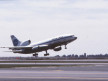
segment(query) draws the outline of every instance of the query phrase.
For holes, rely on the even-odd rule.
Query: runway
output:
[[[37,80],[35,79],[48,80],[48,79],[52,80],[50,79],[55,80],[55,79],[58,80],[58,79],[61,80],[59,79],[72,80],[87,80],[85,81],[90,80],[98,80],[99,81],[99,80],[103,81],[104,80],[108,80],[108,72],[96,72],[82,71],[66,71],[58,70],[44,71],[33,71],[35,70],[31,71],[27,71],[23,70],[25,71],[19,70],[0,70],[0,79],[9,79],[7,80],[12,79],[10,80],[14,79],[18,80],[16,79],[32,80],[31,79]]]
[[[1,68],[0,71],[0,81],[108,81],[108,65],[104,64],[106,65],[102,64],[104,65],[96,65],[96,64],[92,66],[78,66],[70,67],[72,66],[68,67],[28,67],[12,68]]]
[[[108,81],[108,60],[40,60],[36,61],[38,60],[32,61],[33,60],[28,61],[24,60],[20,61],[22,60],[15,61],[9,60],[11,61],[5,61],[1,60],[0,63],[0,81]]]

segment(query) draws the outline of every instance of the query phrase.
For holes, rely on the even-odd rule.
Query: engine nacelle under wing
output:
[[[55,46],[54,51],[59,51],[63,48],[59,47],[56,47]]]

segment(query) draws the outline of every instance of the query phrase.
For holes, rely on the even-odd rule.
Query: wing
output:
[[[36,46],[35,46],[31,49],[36,50],[46,50],[48,47],[48,45],[38,45]]]
[[[32,49],[32,47],[22,46],[17,46],[13,47],[2,47],[0,48],[4,48],[15,49]]]
[[[35,49],[33,48],[39,48],[39,49],[43,48],[47,48],[49,46],[47,45],[38,45],[34,46],[33,47],[31,46],[21,46],[9,47],[2,47],[0,48],[4,48],[15,49],[33,49],[31,48]]]
[[[48,47],[48,45],[38,45],[39,49],[40,48]]]

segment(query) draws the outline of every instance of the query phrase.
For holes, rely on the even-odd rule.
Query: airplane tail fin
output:
[[[22,43],[13,35],[11,35],[11,39],[14,46],[18,46]]]

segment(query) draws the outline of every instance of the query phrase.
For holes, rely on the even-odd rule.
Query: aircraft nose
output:
[[[75,41],[77,38],[78,37],[75,37]]]

